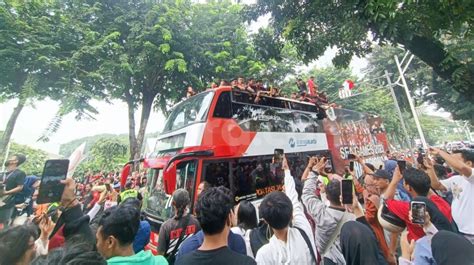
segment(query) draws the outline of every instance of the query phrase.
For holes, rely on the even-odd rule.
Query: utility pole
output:
[[[401,63],[400,63],[397,55],[395,55],[394,58],[400,75],[399,79],[401,80],[402,84],[401,86],[403,87],[407,96],[410,107],[418,132],[420,138],[423,146],[426,150],[427,149],[427,145],[422,128],[417,115],[415,107],[413,103],[413,99],[412,98],[404,76],[404,73],[413,59],[414,55],[411,55],[407,63],[403,69],[402,68]],[[404,59],[407,56],[405,55]]]
[[[389,74],[387,70],[385,70],[385,74],[390,91],[399,117],[403,132],[404,132],[405,139],[407,143],[407,146],[411,151],[412,147],[411,140],[410,140],[406,126],[402,114],[400,107],[393,88],[394,84],[392,84]]]

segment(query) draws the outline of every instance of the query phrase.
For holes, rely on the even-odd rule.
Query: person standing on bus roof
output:
[[[188,191],[184,189],[177,189],[173,194],[173,199],[172,203],[175,214],[172,218],[167,220],[161,227],[159,232],[158,247],[157,251],[159,255],[164,255],[170,264],[174,264],[180,244],[187,238],[191,236],[201,229],[198,220],[192,215],[188,209],[190,198]]]
[[[197,94],[196,93],[195,91],[194,91],[192,86],[189,86],[187,87],[186,98],[189,98]]]
[[[316,97],[318,94],[318,85],[314,83],[314,76],[311,76],[308,80],[307,82],[308,86],[308,92],[311,97]]]

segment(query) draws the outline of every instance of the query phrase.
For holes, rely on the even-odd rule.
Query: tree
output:
[[[381,44],[402,45],[432,68],[436,75],[449,82],[453,89],[468,102],[474,101],[474,69],[472,59],[473,52],[472,18],[473,6],[471,1],[404,1],[400,0],[328,1],[321,0],[309,1],[291,1],[287,0],[265,1],[259,0],[256,5],[248,7],[248,16],[252,19],[265,14],[271,13],[271,23],[279,35],[292,43],[307,62],[320,57],[328,47],[337,47],[338,51],[333,61],[336,66],[347,66],[354,55],[361,57],[370,52],[372,43],[370,39]]]
[[[470,120],[473,124],[474,118],[472,114],[474,111],[474,105],[456,91],[452,90],[448,82],[438,77],[432,68],[415,56],[408,68],[405,75],[407,84],[412,93],[416,105],[420,105],[424,103],[433,104],[433,103],[451,113],[454,119],[461,119]],[[385,77],[385,71],[391,73],[392,83],[399,75],[393,56],[397,55],[400,59],[404,56],[404,51],[397,48],[387,46],[381,47],[376,45],[368,58],[369,63],[365,71],[367,74],[364,79],[373,86],[377,86],[382,87],[387,85],[387,81]],[[409,107],[407,98],[403,88],[395,85],[394,90],[402,109],[409,112]]]
[[[0,63],[0,102],[12,99],[18,99],[18,103],[10,117],[0,143],[0,154],[4,151],[12,135],[16,121],[24,106],[47,97],[62,102],[59,114],[64,115],[76,110],[77,118],[97,112],[87,102],[101,91],[96,81],[92,87],[89,80],[97,78],[87,72],[88,68],[74,62],[74,54],[84,39],[83,28],[71,21],[63,11],[62,2],[58,1],[31,1],[5,0],[0,2]]]
[[[86,174],[86,172],[92,171],[93,172],[110,172],[122,167],[127,161],[128,148],[126,139],[118,137],[99,138],[90,148],[90,150],[86,153],[86,157],[84,161],[79,165],[77,170],[75,174],[77,176],[82,176]]]
[[[190,1],[140,1],[110,0],[98,2],[90,0],[73,1],[70,8],[77,20],[90,28],[92,41],[80,50],[90,51],[99,66],[97,72],[107,84],[107,93],[110,97],[125,101],[128,107],[130,159],[138,159],[142,147],[150,113],[154,105],[166,113],[170,106],[185,96],[185,87],[189,85],[200,88],[206,86],[210,81],[233,78],[238,75],[257,76],[265,68],[265,64],[258,59],[245,30],[244,19],[241,15],[241,7],[226,1],[213,2],[206,4],[194,4]],[[141,107],[138,130],[136,130],[135,111]]]
[[[422,114],[419,118],[426,140],[429,145],[442,145],[446,142],[453,141],[458,141],[467,140],[462,132],[460,132],[458,127],[455,122],[444,118],[430,115]],[[415,131],[415,128],[411,129]]]
[[[27,157],[27,161],[22,165],[21,164],[21,169],[28,175],[34,175],[41,176],[44,166],[45,161],[51,157],[44,151],[38,149],[32,148],[28,146],[19,144],[12,142],[10,145],[10,149],[9,156],[16,154],[23,154]]]

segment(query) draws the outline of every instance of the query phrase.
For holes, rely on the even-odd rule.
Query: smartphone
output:
[[[325,170],[326,173],[332,173],[333,168],[331,160],[325,157],[323,159],[326,161],[324,170]]]
[[[349,169],[351,172],[354,171],[354,161],[350,161],[349,165]]]
[[[59,181],[66,179],[69,164],[69,160],[65,159],[59,159],[55,160],[47,160],[45,163],[38,194],[37,201],[38,204],[57,202],[61,201],[61,197],[64,190],[64,185]]]
[[[283,149],[274,149],[274,163],[282,163],[284,151]]]
[[[345,204],[352,204],[353,200],[353,181],[350,179],[344,179],[342,180],[341,181],[341,187],[342,203]]]
[[[425,222],[426,206],[426,205],[424,202],[416,201],[411,201],[412,222],[412,223],[417,224],[421,224],[422,226]]]
[[[356,159],[356,156],[353,154],[348,154],[348,156],[347,156],[349,160]]]
[[[424,167],[424,156],[422,152],[419,152],[417,159],[417,163],[423,167]]]
[[[400,173],[404,174],[402,173],[405,171],[406,167],[406,161],[404,160],[397,160],[397,163],[400,170]]]

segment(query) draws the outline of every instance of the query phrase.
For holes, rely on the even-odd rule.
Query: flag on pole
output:
[[[352,82],[354,81],[349,80],[345,80],[347,81],[344,81],[343,86],[345,90],[352,90],[355,86],[356,85]]]
[[[72,177],[77,167],[80,163],[85,158],[84,153],[86,142],[83,143],[73,151],[69,158],[69,165],[67,177]]]

